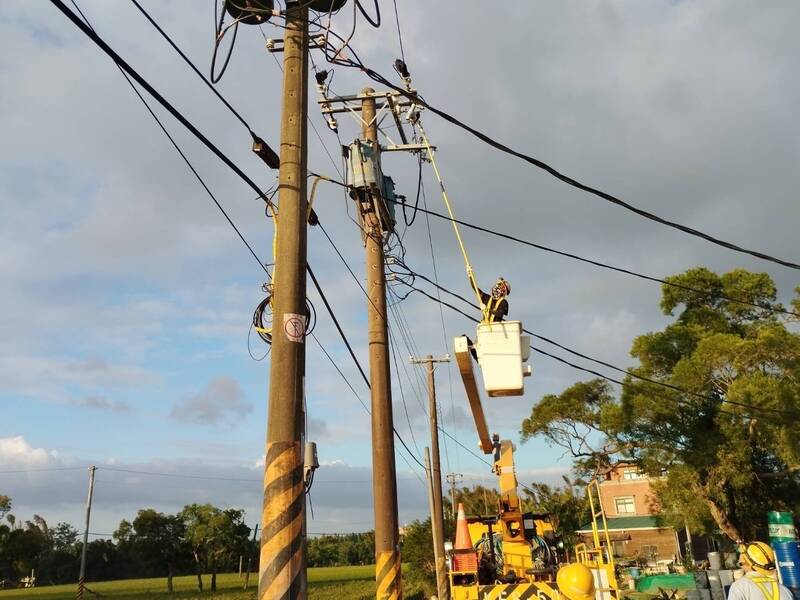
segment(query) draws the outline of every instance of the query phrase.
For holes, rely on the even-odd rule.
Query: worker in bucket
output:
[[[510,283],[501,276],[492,288],[491,294],[487,294],[478,288],[479,295],[484,306],[484,320],[490,322],[499,322],[504,320],[508,313],[508,303],[507,298],[510,294],[511,288]]]
[[[764,542],[751,542],[740,545],[739,550],[739,564],[746,575],[732,584],[728,596],[728,600],[795,600],[790,590],[778,582],[776,572],[775,558],[772,548]]]

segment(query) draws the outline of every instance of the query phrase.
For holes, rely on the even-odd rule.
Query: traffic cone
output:
[[[476,573],[478,569],[478,561],[477,552],[472,544],[463,504],[459,503],[456,530],[456,534],[452,558],[452,571],[457,572],[466,573],[464,572]]]
[[[454,546],[454,550],[474,550],[469,531],[463,504],[459,502],[458,509],[456,529],[456,534]]]

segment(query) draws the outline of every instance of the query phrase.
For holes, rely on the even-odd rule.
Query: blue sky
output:
[[[98,475],[97,527],[105,531],[144,505],[174,510],[188,502],[207,500],[258,512],[260,466],[266,423],[268,361],[253,362],[247,348],[249,317],[262,296],[263,275],[111,64],[48,2],[0,5],[0,131],[0,329],[0,404],[0,470],[73,467],[76,471],[0,475],[0,492],[12,495],[22,519],[35,513],[79,523],[87,464],[156,472],[253,479],[255,484],[142,477],[101,469]],[[491,24],[481,17],[484,3],[398,4],[407,58],[417,88],[430,101],[508,143],[659,214],[789,259],[796,255],[798,127],[795,113],[800,94],[794,72],[799,43],[791,29],[800,9],[789,0],[764,8],[751,2],[620,2],[512,3],[493,9]],[[787,299],[797,276],[640,220],[495,152],[432,115],[423,115],[458,217],[659,277],[702,263],[720,271],[741,267],[769,271]],[[478,277],[487,285],[500,274],[512,282],[511,313],[535,331],[611,363],[632,365],[627,352],[634,335],[663,326],[658,287],[464,231]],[[314,498],[320,529],[336,531],[369,529],[369,420],[350,390],[312,342],[308,344],[308,424],[324,464]],[[250,152],[248,134],[129,4],[84,1],[80,4],[100,33],[265,189],[275,177]],[[280,74],[257,29],[242,27],[229,70],[218,87],[266,140],[278,138]],[[264,261],[270,261],[272,226],[250,190],[168,117],[167,124]],[[309,230],[309,259],[365,366],[365,299],[319,231]],[[583,378],[582,374],[535,355],[525,397],[486,401],[491,427],[512,440],[534,402]],[[144,4],[204,72],[209,67],[213,4],[175,0]],[[464,318],[446,313],[443,337],[438,307],[414,295],[400,305],[415,343],[408,349],[401,341],[398,356],[447,352],[445,340],[473,329]],[[362,245],[339,188],[322,183],[314,208],[359,277],[364,271]],[[439,372],[439,392],[446,429],[472,449],[476,445],[456,370]],[[354,44],[363,60],[386,74],[399,51],[391,13],[379,32],[360,22]],[[430,221],[441,284],[465,294],[469,291],[455,240],[446,222]],[[535,439],[518,449],[522,479],[556,481],[571,465],[558,451]],[[424,386],[418,366],[399,373],[417,446],[427,445]],[[311,293],[320,317],[316,333],[364,400],[369,396],[317,297]],[[421,517],[427,509],[423,489],[406,463],[398,458],[402,520]],[[433,272],[426,221],[421,214],[405,238],[408,264],[428,275]],[[412,156],[394,154],[384,160],[401,193],[414,197],[417,174]],[[472,478],[486,477],[487,467],[449,442],[444,467]],[[354,93],[369,83],[356,72],[336,68],[332,88],[339,94]],[[310,167],[336,177],[336,169],[310,130]],[[311,119],[334,158],[338,145],[314,105],[312,85]],[[431,209],[442,210],[433,174],[426,168],[424,180]],[[396,386],[396,427],[414,447]],[[342,141],[357,136],[357,124],[343,115],[339,118]],[[350,31],[347,9],[333,21],[338,31]],[[263,344],[253,335],[252,352],[262,353]],[[266,35],[280,37],[280,30],[267,25]]]

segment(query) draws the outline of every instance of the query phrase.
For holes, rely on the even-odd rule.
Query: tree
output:
[[[67,550],[73,547],[77,541],[78,537],[78,531],[72,526],[65,522],[58,522],[55,527],[50,530],[50,536],[52,543],[54,549],[59,551],[63,550]]]
[[[456,508],[459,504],[463,504],[464,510],[467,515],[481,515],[485,516],[497,514],[499,507],[499,493],[493,488],[478,484],[471,488],[465,487],[456,490]],[[446,515],[448,512],[452,514],[451,509],[452,505],[448,502],[448,507],[450,511],[445,510]]]
[[[180,515],[168,515],[158,512],[153,509],[138,510],[137,516],[132,523],[133,532],[129,539],[137,548],[146,561],[154,565],[156,570],[160,571],[165,567],[167,578],[167,589],[168,593],[173,593],[173,578],[176,566],[183,556],[188,553],[188,548],[184,539],[186,528],[184,521]],[[123,537],[127,532],[127,527],[118,533]]]
[[[543,513],[549,514],[551,523],[556,533],[564,543],[566,547],[572,547],[581,540],[576,533],[591,517],[586,497],[581,493],[575,494],[575,485],[580,486],[582,493],[583,482],[579,481],[574,483],[565,478],[566,485],[559,487],[552,486],[542,483],[533,483],[529,486],[524,487],[523,507],[526,512]]]
[[[211,571],[211,591],[216,591],[216,578],[219,567],[226,558],[237,557],[244,554],[248,545],[250,529],[243,521],[244,511],[240,509],[230,509],[222,510],[216,509],[208,523],[209,530],[208,549]]]
[[[736,270],[721,276],[701,267],[669,278],[670,285],[663,285],[661,307],[664,314],[676,318],[662,330],[641,335],[634,340],[630,354],[640,362],[626,377],[621,395],[617,398],[605,380],[579,382],[558,395],[546,395],[521,425],[522,441],[538,435],[570,452],[579,473],[591,476],[604,471],[617,459],[632,460],[650,474],[659,475],[666,469],[666,485],[656,489],[665,496],[663,504],[677,513],[696,514],[700,522],[705,513],[731,540],[752,539],[763,533],[764,513],[770,509],[796,508],[800,490],[800,441],[795,424],[800,413],[800,335],[787,328],[789,317],[780,316],[775,285],[767,274]],[[682,486],[692,492],[684,495],[667,493]],[[800,308],[800,297],[792,305]]]
[[[194,559],[199,592],[203,592],[203,585],[202,574],[207,570],[209,543],[212,533],[211,521],[219,509],[209,504],[192,504],[184,507],[181,513],[181,517],[184,522],[186,533],[186,539],[191,548]]]
[[[11,509],[12,505],[12,501],[9,496],[0,494],[0,519],[6,515]]]

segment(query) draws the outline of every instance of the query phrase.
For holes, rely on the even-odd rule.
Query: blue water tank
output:
[[[800,541],[794,540],[795,541],[773,542],[773,548],[775,553],[776,565],[780,571],[781,579],[784,585],[794,590],[800,590]]]

